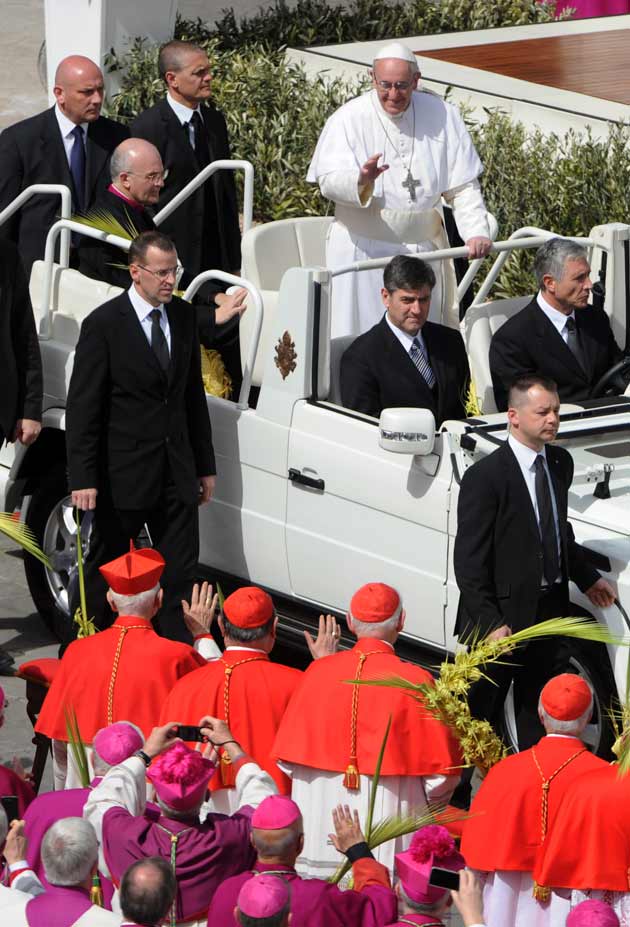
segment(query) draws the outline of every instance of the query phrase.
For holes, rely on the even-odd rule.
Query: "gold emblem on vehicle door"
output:
[[[296,369],[296,359],[298,355],[295,350],[295,344],[289,332],[285,331],[275,347],[276,358],[275,359],[275,364],[281,373],[283,380]]]

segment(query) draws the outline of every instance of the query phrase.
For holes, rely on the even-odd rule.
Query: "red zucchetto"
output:
[[[273,602],[270,596],[260,588],[253,586],[239,588],[225,599],[223,606],[224,615],[230,623],[239,628],[246,629],[258,628],[269,622],[274,615],[274,609]]]
[[[401,601],[398,592],[390,586],[382,583],[368,583],[356,591],[351,600],[350,613],[352,618],[366,623],[379,623],[394,617],[396,613],[400,613]]]
[[[546,683],[541,692],[540,701],[543,708],[554,720],[563,721],[573,721],[581,717],[592,704],[592,692],[586,681],[578,675],[566,673],[554,677]]]

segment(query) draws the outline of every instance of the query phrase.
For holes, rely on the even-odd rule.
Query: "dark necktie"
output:
[[[584,361],[578,332],[575,321],[572,317],[569,317],[566,322],[567,338],[567,345],[569,349],[582,368],[584,368]]]
[[[76,126],[71,134],[74,140],[70,154],[70,169],[73,181],[75,194],[75,203],[76,211],[82,213],[85,209],[85,188],[86,166],[86,157],[84,141],[84,134],[81,126]]]
[[[198,110],[193,113],[191,120],[194,132],[194,150],[201,171],[210,161],[209,149],[205,126],[202,118]]]
[[[435,385],[436,379],[428,358],[418,339],[414,337],[412,346],[409,353],[411,359],[430,389]]]
[[[550,488],[545,468],[544,457],[539,454],[535,461],[535,487],[537,500],[540,532],[543,551],[543,574],[548,585],[552,585],[558,577],[560,566],[558,552],[558,541],[553,511]]]
[[[170,364],[170,355],[166,338],[160,324],[161,314],[160,310],[156,308],[149,313],[152,320],[151,339],[151,346],[157,358],[162,370],[167,374]]]

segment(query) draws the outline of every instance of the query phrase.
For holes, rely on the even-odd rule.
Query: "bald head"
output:
[[[155,146],[143,139],[132,138],[124,141],[113,152],[110,166],[112,182],[121,193],[144,206],[152,205],[158,202],[161,188],[164,184],[164,172],[163,163],[159,152]]]
[[[120,905],[125,918],[139,924],[152,924],[160,922],[165,918],[171,906],[176,890],[176,881],[170,865],[164,859],[157,857],[150,857],[135,862],[126,871],[120,884]]]
[[[76,125],[92,122],[99,118],[104,96],[104,82],[101,70],[91,59],[77,54],[63,59],[57,67],[53,91],[60,110]]]

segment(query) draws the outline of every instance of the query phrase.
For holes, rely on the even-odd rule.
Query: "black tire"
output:
[[[568,642],[569,658],[569,665],[566,672],[573,672],[584,677],[590,684],[594,694],[594,706],[593,717],[583,736],[584,740],[595,754],[607,760],[612,760],[611,748],[615,738],[609,712],[617,697],[617,689],[605,645],[586,641],[572,640]],[[515,751],[519,749],[516,734],[516,721],[514,714],[513,686],[511,686],[504,707],[501,733],[506,744]]]
[[[65,469],[59,468],[51,473],[35,488],[28,505],[25,521],[35,535],[40,545],[51,561],[53,569],[48,569],[39,560],[25,553],[24,558],[25,574],[34,603],[44,622],[51,632],[60,640],[67,639],[71,622],[68,605],[68,587],[76,580],[71,559],[76,559],[76,546],[69,540],[62,551],[55,539],[54,523],[63,511],[64,500],[69,501]]]

